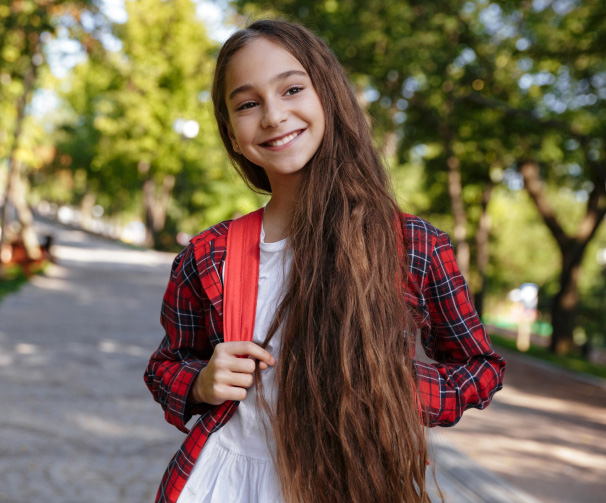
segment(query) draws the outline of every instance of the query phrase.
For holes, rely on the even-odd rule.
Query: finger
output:
[[[233,387],[248,388],[252,386],[254,381],[254,378],[252,374],[244,373],[233,373],[230,377],[228,384]]]
[[[257,367],[261,370],[265,370],[270,366],[263,361],[256,361],[250,358],[239,358],[236,360],[230,362],[229,367],[230,372],[240,372],[242,373],[253,374]]]
[[[247,341],[237,341],[233,342],[223,343],[224,346],[224,350],[233,355],[247,355],[264,362],[268,365],[272,366],[276,364],[276,361],[269,352],[253,342]]]
[[[245,388],[238,387],[234,387],[233,389],[232,387],[233,398],[231,399],[241,401],[245,399],[247,396],[247,392]]]
[[[247,395],[247,391],[246,391],[245,387],[228,386],[223,386],[217,395],[222,400],[236,400],[241,401],[245,399]]]
[[[238,359],[233,359],[230,363],[229,367],[231,372],[235,372],[251,374],[255,372],[256,366],[255,361],[251,359],[247,358],[236,358]]]

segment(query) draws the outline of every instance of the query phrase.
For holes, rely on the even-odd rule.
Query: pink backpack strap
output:
[[[227,237],[227,248],[225,264],[225,282],[223,298],[223,311],[224,341],[252,341],[255,321],[260,256],[259,247],[264,209],[262,208],[232,221],[229,227]]]

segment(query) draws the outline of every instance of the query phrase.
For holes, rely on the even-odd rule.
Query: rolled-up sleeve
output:
[[[505,361],[493,351],[489,338],[471,300],[468,287],[457,265],[453,248],[448,235],[439,231],[434,245],[423,291],[429,315],[429,326],[421,332],[422,342],[428,356],[437,362],[432,364],[415,361],[420,397],[428,426],[451,426],[457,423],[465,410],[472,407],[482,409],[489,404],[495,392],[502,388]]]

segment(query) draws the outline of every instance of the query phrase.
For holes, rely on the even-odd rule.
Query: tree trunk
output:
[[[439,132],[447,161],[448,173],[448,191],[454,220],[453,239],[458,266],[463,276],[469,281],[470,263],[470,248],[467,238],[467,216],[463,199],[463,192],[459,159],[455,156],[452,147],[454,136],[451,126],[451,120],[454,107],[454,103],[450,97],[444,104],[443,113],[439,118],[434,117],[434,121],[429,117]]]
[[[459,160],[455,156],[450,156],[447,162],[449,170],[448,175],[448,188],[454,219],[454,230],[453,234],[456,251],[456,256],[460,271],[465,278],[469,280],[470,256],[470,248],[467,239],[467,218],[463,202],[462,193],[462,186]]]
[[[575,254],[572,249],[564,252],[562,270],[560,277],[560,289],[554,299],[552,310],[552,318],[553,332],[551,342],[551,350],[555,353],[561,355],[569,353],[574,347],[573,337],[577,307],[579,302],[578,283],[581,268],[582,254]]]
[[[384,136],[383,141],[380,147],[380,153],[382,157],[390,162],[394,159],[397,153],[398,140],[395,131],[387,131]]]
[[[0,230],[0,247],[1,247],[13,240],[15,237],[10,235],[10,209],[12,204],[12,196],[18,175],[19,168],[13,158],[13,155],[9,160],[9,170],[2,211]]]
[[[158,240],[159,234],[164,228],[166,220],[166,213],[172,190],[175,184],[175,177],[171,175],[165,175],[162,186],[158,189],[154,180],[150,178],[145,181],[143,185],[144,204],[146,235],[146,245],[150,247],[156,248],[159,244]]]
[[[12,197],[13,203],[16,209],[21,229],[21,235],[28,259],[33,261],[38,260],[42,257],[40,246],[36,233],[33,227],[34,220],[32,212],[27,202],[27,187],[22,177],[18,177],[12,191]]]
[[[552,320],[553,330],[551,344],[551,350],[560,355],[568,353],[574,347],[573,334],[575,326],[576,310],[579,302],[578,283],[583,256],[587,245],[593,237],[606,214],[606,189],[601,179],[595,180],[594,187],[589,196],[586,212],[578,226],[576,234],[572,237],[566,233],[560,224],[554,211],[546,197],[540,176],[538,163],[531,161],[525,161],[520,164],[520,171],[524,179],[525,188],[533,201],[538,211],[557,242],[562,256],[562,268],[560,276],[560,289],[554,299],[552,310]]]
[[[2,224],[0,228],[0,250],[8,240],[7,232],[9,228],[9,208],[12,199],[15,207],[18,211],[19,202],[15,203],[13,195],[15,191],[15,187],[19,184],[20,170],[21,165],[16,156],[18,146],[21,138],[26,107],[30,95],[34,85],[36,71],[33,62],[31,62],[24,75],[23,86],[23,92],[16,104],[17,111],[15,123],[14,135],[9,156],[9,169],[7,186],[5,192],[4,202],[2,214]],[[22,227],[22,232],[29,238],[34,231],[31,225],[31,221],[26,214],[25,216],[19,216]],[[31,250],[26,248],[29,258],[34,260],[36,253]],[[29,256],[31,251],[35,256]],[[26,199],[25,194],[22,198]]]
[[[487,210],[494,186],[491,181],[483,192],[481,205],[482,210],[476,234],[477,269],[479,280],[478,286],[474,296],[474,303],[479,316],[481,317],[483,313],[483,305],[486,288],[486,272],[489,261],[489,241],[490,221]]]
[[[79,208],[81,216],[81,226],[85,229],[89,230],[93,228],[93,208],[96,202],[96,195],[88,191],[83,197],[80,203]]]

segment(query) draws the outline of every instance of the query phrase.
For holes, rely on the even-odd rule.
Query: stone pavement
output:
[[[6,297],[0,304],[0,419],[0,501],[20,503],[86,503],[153,502],[159,477],[183,435],[168,426],[144,385],[142,375],[147,359],[160,341],[159,309],[172,258],[169,254],[135,251],[79,231],[53,226],[51,230],[57,238],[56,253],[59,265],[50,267],[46,275],[35,277],[17,293]]]
[[[456,427],[436,430],[438,437],[464,453],[474,462],[496,474],[507,483],[525,491],[545,503],[606,503],[606,380],[581,376],[532,359],[505,351],[500,351],[508,363],[503,390],[496,394],[491,405],[484,411],[468,410]]]
[[[0,402],[3,412],[0,416],[0,503],[137,503],[152,502],[164,468],[182,441],[184,435],[164,421],[161,409],[152,399],[143,382],[142,375],[148,359],[163,336],[158,320],[161,300],[174,254],[134,250],[80,231],[48,223],[37,223],[40,232],[53,232],[56,239],[55,254],[59,262],[0,303]],[[487,462],[475,450],[476,430],[466,439],[464,427],[456,441],[471,457],[454,447],[446,435],[434,433],[437,477],[448,503],[535,503],[540,501],[517,489],[515,482],[486,471]],[[526,403],[525,408],[531,411],[533,403]],[[497,404],[494,412],[504,409]]]

